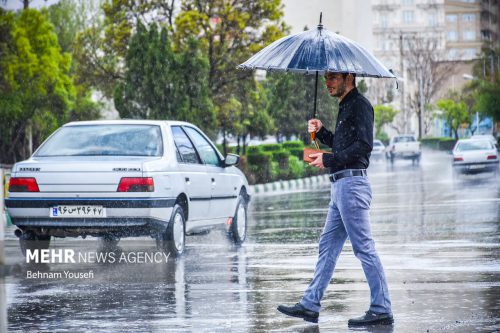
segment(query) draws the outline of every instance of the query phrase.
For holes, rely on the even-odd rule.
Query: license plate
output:
[[[57,218],[62,218],[85,217],[106,217],[106,211],[105,207],[101,206],[72,205],[62,205],[58,206],[50,207],[50,217]]]
[[[469,169],[480,169],[486,167],[483,165],[473,165],[469,166]]]

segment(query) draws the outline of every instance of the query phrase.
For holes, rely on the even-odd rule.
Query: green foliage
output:
[[[463,101],[457,102],[450,99],[442,99],[437,102],[437,108],[443,111],[443,115],[455,135],[455,138],[458,139],[458,129],[462,123],[470,123],[471,119],[471,115],[467,111],[467,105]]]
[[[295,156],[290,156],[289,159],[289,178],[291,179],[295,179],[300,178],[303,176],[305,167],[306,164],[300,159]]]
[[[303,156],[304,148],[290,148],[289,151],[291,155],[296,157],[301,160],[303,159]]]
[[[209,133],[212,137],[216,134],[213,130],[216,121],[214,108],[209,97],[206,78],[208,74],[208,63],[199,50],[197,41],[191,38],[187,48],[174,53],[168,34],[164,27],[159,33],[156,24],[151,24],[148,30],[140,22],[137,26],[137,32],[131,37],[126,59],[126,69],[125,80],[117,86],[114,97],[115,105],[122,118],[149,119],[168,119],[188,121],[197,125]],[[222,106],[225,112],[232,112],[231,107]],[[222,123],[223,127],[234,123]],[[193,72],[196,76],[196,80],[193,79]]]
[[[425,137],[427,138],[422,138],[420,141],[422,145],[422,146],[438,150],[451,150],[455,144],[456,140],[452,138],[432,137]]]
[[[1,138],[0,147],[2,162],[7,163],[26,158],[30,152],[30,148],[27,144],[31,134],[34,147],[38,146],[48,135],[68,119],[68,114],[74,102],[76,93],[70,73],[71,59],[69,54],[61,52],[53,26],[48,20],[46,15],[35,10],[27,9],[16,15],[0,11],[0,30],[2,34],[0,41],[0,67],[1,71],[0,86],[0,119],[8,119],[0,124]]]
[[[293,136],[300,137],[303,141],[308,140],[309,135],[307,132],[307,120],[312,118],[313,115],[315,75],[300,75],[293,73],[268,73],[267,80],[263,83],[267,91],[268,107],[269,112],[275,120],[277,136],[289,139]],[[331,128],[334,126],[338,109],[338,102],[336,98],[331,98],[325,88],[324,78],[319,76],[318,86],[317,117],[322,120],[326,127]]]
[[[258,146],[249,146],[246,151],[247,155],[251,155],[260,153],[262,152],[262,148],[259,144]]]
[[[479,86],[476,93],[475,98],[475,105],[474,110],[482,114],[490,115],[495,121],[500,121],[500,79],[495,80],[497,81],[492,82],[482,81]],[[500,77],[500,71],[496,76]]]
[[[368,90],[368,87],[365,81],[366,80],[360,80],[356,85],[358,90],[361,94],[365,94]]]
[[[282,148],[281,144],[265,144],[261,145],[263,151],[267,152],[271,152],[280,151]]]
[[[381,141],[385,144],[389,144],[388,143],[390,140],[389,136],[383,131],[378,131],[376,135],[376,139],[380,140]]]
[[[286,149],[290,149],[294,148],[303,149],[304,147],[304,143],[301,141],[287,141],[282,143],[282,147]]]
[[[398,112],[392,106],[384,105],[376,105],[374,108],[374,116],[375,130],[377,138],[382,141],[378,136],[380,133],[380,137],[384,138],[388,135],[382,132],[382,127],[386,124],[391,123]]]

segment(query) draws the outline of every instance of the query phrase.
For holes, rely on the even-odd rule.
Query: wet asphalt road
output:
[[[347,326],[348,318],[362,314],[368,308],[369,292],[360,264],[354,256],[349,241],[345,246],[331,284],[325,296],[318,326],[279,314],[275,309],[279,303],[293,304],[299,300],[313,273],[317,251],[317,242],[324,220],[329,199],[329,184],[310,190],[254,196],[249,217],[249,238],[242,248],[233,247],[218,230],[207,235],[187,238],[187,251],[182,258],[175,260],[171,258],[162,263],[123,263],[45,264],[34,268],[24,263],[11,229],[7,230],[7,264],[3,269],[5,277],[0,279],[0,329],[16,332],[78,332],[83,331],[116,332],[351,332],[500,332],[500,179],[490,174],[467,175],[455,181],[452,177],[449,154],[437,152],[424,152],[421,166],[412,166],[410,161],[398,161],[392,166],[383,162],[372,162],[369,172],[373,193],[371,218],[373,235],[388,278],[395,319],[395,326],[350,330]],[[75,272],[93,272],[94,277],[86,279],[26,279],[26,272],[36,270],[42,272],[57,272],[67,270]],[[95,251],[98,246],[95,240],[57,239],[51,248],[74,248],[81,252]],[[123,253],[157,251],[152,240],[144,238],[119,242]]]

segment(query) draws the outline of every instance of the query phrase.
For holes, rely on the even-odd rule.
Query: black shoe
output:
[[[348,322],[348,326],[354,326],[375,325],[391,325],[394,321],[392,313],[376,313],[369,310],[363,316],[351,319],[350,318]]]
[[[289,316],[300,318],[304,319],[304,320],[309,322],[316,323],[318,322],[319,313],[314,311],[309,310],[304,307],[299,303],[298,303],[293,306],[289,307],[288,306],[280,305],[277,308],[278,311]]]

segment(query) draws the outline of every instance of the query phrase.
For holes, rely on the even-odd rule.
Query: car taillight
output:
[[[489,155],[488,157],[487,155],[487,160],[492,160],[497,159],[497,156],[495,155]]]
[[[463,158],[461,157],[454,157],[454,161],[456,162],[461,161],[463,161]]]
[[[30,177],[22,178],[12,177],[14,178],[10,178],[9,185],[9,192],[39,192],[39,189],[35,178]]]
[[[117,192],[154,192],[154,183],[153,178],[149,177],[137,177],[131,178],[125,177],[120,179],[121,180],[118,186]]]

